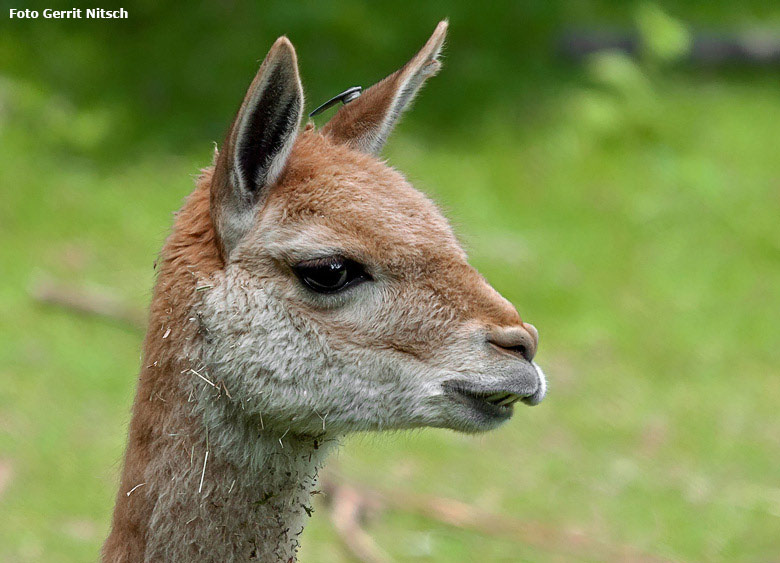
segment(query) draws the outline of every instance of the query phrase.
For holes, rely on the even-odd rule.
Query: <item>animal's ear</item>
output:
[[[361,151],[375,154],[380,151],[402,112],[408,107],[426,79],[436,74],[440,68],[441,64],[438,58],[446,36],[448,21],[440,22],[430,38],[420,51],[402,68],[371,87],[355,100],[341,107],[331,120],[324,126],[323,132],[340,142],[345,143]]]
[[[285,36],[275,42],[258,71],[229,130],[223,147],[217,155],[211,191],[211,213],[225,258],[251,227],[259,204],[264,200],[270,186],[274,184],[283,171],[296,138],[302,115],[304,100],[294,47]]]

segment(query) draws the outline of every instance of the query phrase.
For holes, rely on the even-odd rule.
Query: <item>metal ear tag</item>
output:
[[[337,95],[315,109],[309,114],[309,117],[313,117],[321,113],[340,102],[346,104],[354,100],[360,96],[362,92],[362,86],[354,86]]]

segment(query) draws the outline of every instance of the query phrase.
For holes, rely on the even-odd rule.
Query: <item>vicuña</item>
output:
[[[533,406],[545,397],[545,377],[533,361],[538,333],[472,266],[448,223],[433,203],[377,156],[388,135],[425,81],[436,73],[447,28],[445,20],[411,61],[342,107],[320,130],[310,122],[300,129],[305,102],[294,47],[285,36],[275,41],[247,92],[224,141],[178,214],[161,252],[123,470],[110,534],[102,550],[104,562],[294,561],[321,465],[340,439],[351,432],[437,427],[472,433],[493,429],[511,417],[517,400]]]

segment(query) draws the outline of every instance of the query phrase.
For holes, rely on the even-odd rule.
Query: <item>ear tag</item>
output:
[[[337,95],[318,107],[309,114],[309,117],[313,117],[321,113],[340,102],[345,105],[359,97],[362,92],[362,86],[354,86]]]

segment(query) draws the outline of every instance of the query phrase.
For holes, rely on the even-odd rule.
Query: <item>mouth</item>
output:
[[[446,386],[446,390],[451,397],[457,401],[466,405],[487,419],[492,419],[498,422],[511,418],[513,411],[513,405],[524,398],[523,396],[512,392],[491,390],[485,391],[477,391],[453,384]]]
[[[485,385],[459,380],[451,380],[444,383],[443,387],[447,395],[456,402],[467,407],[474,422],[481,427],[494,427],[509,419],[513,414],[515,404],[520,401],[527,405],[532,406],[538,404],[544,397],[546,393],[546,379],[538,365],[532,363],[534,378],[523,377],[504,384]]]

